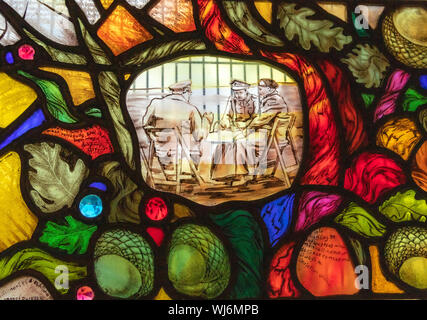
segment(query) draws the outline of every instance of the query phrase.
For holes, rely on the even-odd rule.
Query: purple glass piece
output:
[[[5,56],[6,62],[9,64],[13,64],[14,62],[14,58],[12,53],[11,52],[7,52]]]
[[[15,130],[0,143],[0,150],[2,149],[23,135],[30,130],[39,126],[43,123],[46,119],[41,109],[38,109],[29,117]]]
[[[98,189],[102,191],[107,191],[107,187],[104,183],[100,182],[94,182],[89,185],[89,187],[90,187]]]
[[[421,75],[419,78],[420,85],[422,88],[427,90],[427,75]]]
[[[270,242],[273,247],[287,231],[291,222],[293,206],[295,194],[289,194],[268,203],[263,207],[261,214],[267,228],[269,234]]]
[[[396,108],[396,102],[403,88],[404,88],[410,77],[410,74],[400,69],[396,69],[390,76],[387,83],[385,92],[382,97],[376,108],[374,116],[374,122],[375,122],[384,116],[390,114],[394,112]]]
[[[306,229],[314,224],[318,222],[324,217],[335,213],[342,201],[342,197],[338,195],[334,194],[329,194],[324,192],[314,191],[310,191],[308,192],[303,192],[303,193],[299,201],[298,211],[298,215],[294,230],[297,231],[302,231]]]

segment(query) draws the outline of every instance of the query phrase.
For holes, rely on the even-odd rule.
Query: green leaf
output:
[[[334,219],[335,222],[344,226],[350,229],[364,237],[368,238],[375,237],[382,237],[386,230],[386,227],[378,221],[364,209],[352,201],[347,208],[340,214]]]
[[[404,111],[409,111],[413,112],[417,110],[417,108],[423,105],[427,105],[427,96],[425,96],[418,92],[414,89],[412,88],[408,88],[408,89],[404,94],[402,107]]]
[[[100,109],[98,108],[92,107],[94,108],[90,108],[85,111],[85,114],[89,116],[98,118],[102,118],[102,113]]]
[[[236,264],[236,270],[237,276],[235,284],[229,294],[228,298],[233,299],[258,298],[261,297],[263,286],[263,259],[264,245],[261,230],[257,222],[249,212],[241,210],[231,211],[221,214],[209,215],[214,223],[219,226],[223,234],[227,237],[231,244],[234,253],[237,259]]]
[[[311,43],[322,52],[329,52],[331,48],[342,50],[344,46],[352,41],[352,37],[343,35],[343,28],[334,26],[333,22],[326,20],[314,20],[306,18],[313,15],[317,12],[309,8],[304,7],[296,9],[296,3],[281,3],[278,8],[278,18],[280,22],[280,26],[284,31],[285,35],[288,40],[293,40],[297,35],[299,43],[304,50],[311,50]]]
[[[40,79],[30,74],[20,70],[17,73],[29,79],[38,85],[44,94],[46,98],[47,108],[50,114],[56,119],[62,122],[67,123],[75,123],[79,120],[73,116],[70,111],[63,97],[59,87],[55,82],[47,80]]]
[[[54,285],[59,275],[56,268],[59,266],[65,266],[68,270],[68,277],[70,282],[84,278],[87,276],[87,267],[73,262],[64,261],[54,257],[50,254],[38,248],[30,247],[28,248],[23,248],[18,251],[14,250],[13,251],[9,250],[7,252],[3,252],[4,255],[0,258],[0,280],[1,280],[21,270],[33,270],[41,273]],[[67,293],[69,289],[63,288],[57,290],[62,294]]]
[[[120,104],[120,99],[121,89],[116,75],[112,72],[102,71],[99,75],[98,79],[101,92],[103,96],[108,109],[111,116],[118,142],[125,160],[131,169],[135,169],[136,167],[135,161],[133,157],[133,144],[131,135],[127,128],[128,126],[125,121]]]
[[[223,2],[226,11],[229,17],[234,24],[244,33],[248,36],[257,41],[263,44],[274,46],[283,46],[284,44],[282,40],[271,33],[262,26],[252,15],[248,7],[248,3],[244,1],[227,0]]]
[[[90,52],[93,58],[95,63],[100,64],[107,65],[111,65],[111,63],[107,55],[103,50],[96,42],[89,33],[80,19],[78,19],[81,33],[86,45]]]
[[[427,214],[427,205],[425,199],[420,199],[418,200],[415,198],[416,194],[416,190],[409,190],[402,192],[398,192],[385,201],[383,203],[379,208],[379,211],[388,218],[394,222],[413,221],[426,222]]]
[[[390,64],[386,57],[381,53],[377,47],[366,44],[358,44],[352,51],[353,53],[347,54],[347,58],[340,59],[343,63],[347,64],[350,70],[355,78],[357,83],[363,84],[366,88],[379,87],[384,76],[384,73]]]
[[[28,31],[25,28],[24,31],[30,39],[36,43],[38,45],[44,48],[46,52],[50,55],[53,61],[55,61],[70,64],[84,65],[88,63],[87,62],[86,58],[82,55],[63,51],[50,46],[45,44],[45,43],[38,39]]]
[[[24,145],[24,149],[33,156],[29,160],[29,166],[35,171],[29,171],[28,176],[31,187],[30,195],[35,204],[39,207],[42,212],[47,213],[55,212],[65,207],[71,207],[83,181],[87,176],[89,171],[83,161],[79,158],[75,163],[73,168],[65,161],[60,156],[60,152],[64,149],[58,144],[51,144],[44,142],[40,143]]]
[[[189,51],[196,51],[205,50],[206,47],[202,40],[196,39],[192,39],[190,40],[180,40],[172,41],[165,43],[155,45],[144,49],[143,51],[133,55],[129,58],[124,61],[124,66],[139,66],[150,62],[154,60],[160,59],[171,55],[178,52]]]
[[[362,93],[361,95],[367,109],[368,108],[369,108],[373,102],[375,98],[375,95],[374,94],[370,94]]]
[[[58,248],[64,250],[69,254],[73,254],[77,251],[80,254],[84,254],[87,250],[91,236],[97,229],[97,225],[88,225],[77,220],[70,216],[65,216],[66,225],[57,224],[51,221],[48,221],[40,239],[41,242],[47,244],[53,248]]]

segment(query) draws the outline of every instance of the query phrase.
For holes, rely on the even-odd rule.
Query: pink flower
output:
[[[18,50],[18,54],[21,59],[26,60],[34,60],[35,50],[31,45],[25,44],[21,46],[20,47]]]

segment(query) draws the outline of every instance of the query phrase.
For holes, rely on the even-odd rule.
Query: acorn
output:
[[[175,289],[179,292],[189,296],[210,299],[218,297],[227,287],[230,279],[231,269],[229,256],[223,244],[217,236],[207,227],[194,224],[186,224],[177,228],[172,235],[168,253],[168,277]]]
[[[403,227],[392,233],[386,242],[384,249],[384,255],[386,264],[390,272],[407,284],[418,289],[427,289],[427,228],[408,226],[410,227]]]
[[[420,69],[427,68],[427,10],[421,7],[401,7],[389,13],[383,20],[382,29],[383,38],[387,49],[396,59],[407,66]]]
[[[140,235],[134,232],[127,230],[118,228],[104,232],[98,239],[95,246],[94,255],[94,270],[96,281],[103,292],[108,295],[114,297],[132,299],[136,299],[147,295],[152,291],[154,284],[154,254],[148,242]]]

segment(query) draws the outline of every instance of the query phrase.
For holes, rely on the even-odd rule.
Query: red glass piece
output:
[[[405,174],[400,166],[396,161],[385,155],[376,153],[364,152],[354,159],[351,166],[346,170],[345,175],[344,188],[353,192],[369,203],[374,203],[380,196],[394,188],[406,182]]]
[[[149,234],[157,245],[158,246],[160,246],[163,241],[165,236],[164,232],[161,228],[153,227],[148,227],[146,230],[148,234]]]
[[[338,176],[340,160],[340,147],[339,132],[337,126],[336,119],[322,79],[318,71],[301,56],[288,53],[274,53],[261,51],[262,55],[287,67],[296,72],[303,81],[304,89],[306,94],[309,116],[309,151],[306,160],[305,167],[307,169],[301,180],[300,184],[338,185]]]
[[[167,206],[165,202],[162,198],[158,197],[153,197],[148,201],[146,205],[145,212],[148,218],[155,221],[159,221],[165,219],[168,214],[168,210]]]
[[[61,138],[71,143],[77,147],[90,156],[93,160],[102,155],[112,153],[114,150],[107,130],[103,128],[98,125],[94,125],[88,128],[71,130],[59,127],[50,128],[44,131],[43,130],[43,134],[54,136]]]

